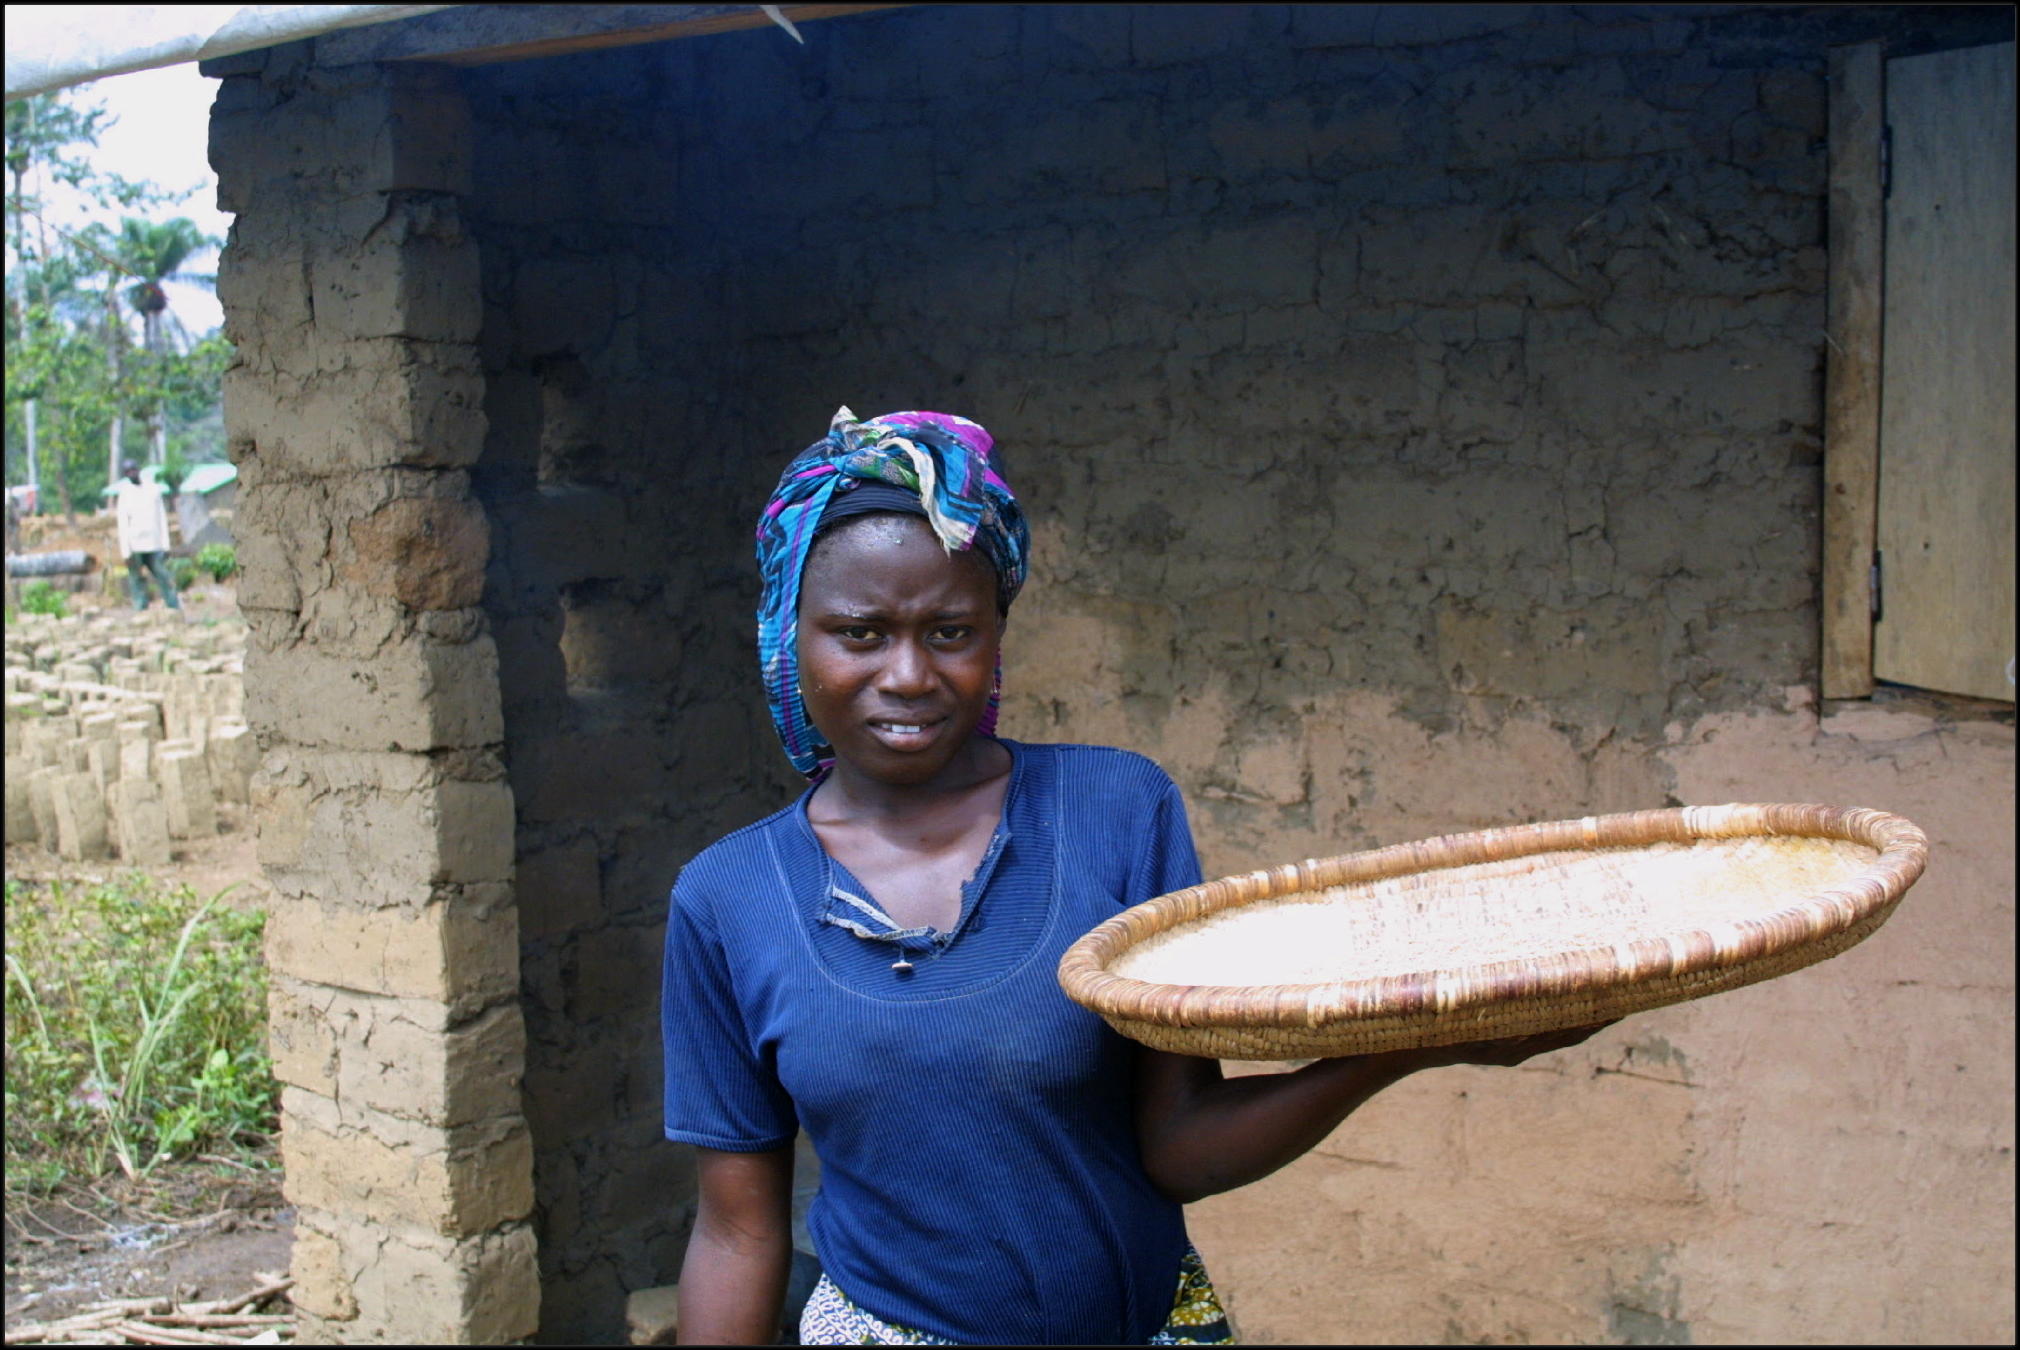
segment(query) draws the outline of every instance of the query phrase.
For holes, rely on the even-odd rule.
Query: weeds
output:
[[[5,1158],[7,1191],[45,1192],[69,1177],[95,1177],[114,1165],[136,1180],[160,1162],[212,1147],[261,1141],[274,1130],[276,1091],[265,1049],[265,969],[259,952],[265,916],[202,902],[188,886],[169,888],[136,874],[105,885],[32,887],[8,880],[5,887]]]
[[[66,596],[50,582],[44,579],[28,581],[22,588],[20,607],[23,612],[50,615],[60,618],[68,616]]]
[[[237,566],[235,549],[231,544],[212,543],[204,545],[197,550],[194,561],[198,570],[209,575],[215,582],[221,582],[236,574]]]

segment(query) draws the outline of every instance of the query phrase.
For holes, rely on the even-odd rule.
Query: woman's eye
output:
[[[849,641],[862,642],[872,640],[876,635],[874,630],[866,626],[860,625],[852,625],[838,630],[839,636]]]
[[[968,637],[972,630],[964,626],[944,626],[934,631],[934,637],[944,643],[958,642]]]

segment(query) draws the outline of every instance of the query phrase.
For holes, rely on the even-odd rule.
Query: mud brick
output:
[[[673,1284],[633,1291],[626,1298],[626,1321],[631,1345],[657,1346],[677,1344],[678,1308],[678,1284]]]
[[[249,787],[251,776],[257,766],[258,750],[250,729],[242,722],[222,722],[214,724],[204,752],[217,801],[242,804],[249,800]]]
[[[437,1126],[457,1126],[489,1118],[517,1117],[520,1111],[525,1045],[524,1023],[517,1003],[505,1002],[448,1029],[439,1029],[380,997],[328,990],[326,1018],[337,1028],[337,1096],[348,1105],[364,1105],[390,1115]]]
[[[360,1311],[348,1277],[345,1273],[342,1249],[337,1240],[298,1221],[294,1236],[290,1273],[295,1282],[288,1299],[298,1309],[318,1319],[346,1322],[356,1319]]]
[[[114,741],[94,739],[84,742],[87,771],[103,792],[122,777],[121,747]]]
[[[39,765],[54,767],[63,764],[64,747],[74,738],[75,722],[65,713],[50,713],[46,711],[40,721],[29,725],[27,742],[30,756]]]
[[[27,786],[31,811],[36,825],[36,836],[46,848],[54,850],[56,838],[56,821],[53,791],[54,781],[61,771],[46,765],[32,770],[27,774]]]
[[[266,955],[271,970],[287,977],[385,996],[432,1001],[449,1005],[457,1016],[468,1016],[512,993],[520,982],[517,915],[510,905],[483,911],[467,904],[439,902],[413,910],[374,911],[293,901],[272,908],[266,930]]]
[[[99,783],[88,773],[57,774],[51,785],[56,827],[57,852],[64,858],[76,861],[104,859],[110,855],[110,841],[105,803]]]
[[[123,741],[138,739],[158,741],[166,738],[159,711],[149,705],[145,711],[123,718],[119,724],[119,734]]]
[[[144,738],[125,740],[120,747],[119,780],[124,781],[150,779],[153,775],[155,742]]]
[[[171,852],[168,814],[158,786],[144,778],[121,779],[111,789],[119,856],[125,861],[135,866],[163,866],[171,861]]]
[[[298,1216],[294,1267],[299,1301],[308,1316],[335,1314],[334,1325],[306,1329],[301,1340],[351,1344],[512,1344],[537,1330],[542,1294],[532,1228],[519,1222],[473,1236],[451,1237],[308,1206]],[[305,1248],[300,1234],[315,1233]]]
[[[328,657],[305,645],[282,652],[248,652],[246,719],[255,726],[288,728],[295,741],[341,749],[418,750],[484,745],[503,738],[495,647],[487,634],[465,643],[412,642],[394,645],[369,661]]]
[[[178,676],[170,686],[163,707],[168,733],[171,738],[187,740],[202,749],[208,732],[207,702],[198,676]]]
[[[165,749],[157,758],[156,771],[167,810],[171,838],[179,839],[208,837],[216,834],[216,812],[208,770],[202,753],[192,748]]]
[[[284,1091],[282,1144],[285,1167],[284,1195],[297,1205],[374,1219],[449,1237],[472,1237],[528,1215],[533,1203],[531,1138],[523,1123],[507,1118],[447,1129],[394,1120],[367,1109],[344,1106],[339,1126],[307,1102],[309,1094],[294,1088]]]
[[[25,757],[10,754],[5,761],[4,785],[5,801],[5,818],[4,841],[8,844],[34,842],[39,836],[35,816],[30,799],[28,779],[32,771]]]

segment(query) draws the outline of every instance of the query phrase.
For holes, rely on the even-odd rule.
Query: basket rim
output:
[[[1206,882],[1153,898],[1103,922],[1065,949],[1057,976],[1066,995],[1104,1017],[1174,1027],[1318,1027],[1359,1018],[1431,1015],[1491,1004],[1548,1001],[1557,996],[1718,969],[1770,958],[1845,931],[1895,904],[1926,868],[1929,841],[1922,830],[1903,817],[1879,810],[1790,803],[1736,803],[1719,806],[1684,806],[1478,830],[1288,864]],[[1545,853],[1752,836],[1843,839],[1877,849],[1878,857],[1847,880],[1772,911],[1662,938],[1568,949],[1549,958],[1522,958],[1347,980],[1273,985],[1176,985],[1143,981],[1109,972],[1107,964],[1133,945],[1177,926],[1229,909],[1294,893]]]

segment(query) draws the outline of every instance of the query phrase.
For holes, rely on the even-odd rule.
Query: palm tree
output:
[[[144,350],[156,358],[168,350],[172,335],[180,346],[187,346],[187,336],[172,316],[163,283],[169,281],[215,286],[215,275],[184,272],[181,267],[191,256],[218,244],[187,218],[179,217],[162,222],[124,218],[117,246],[123,269],[134,279],[124,292],[127,303],[142,318]],[[159,400],[153,400],[146,411],[150,433],[150,462],[159,465],[166,460],[166,423]]]

